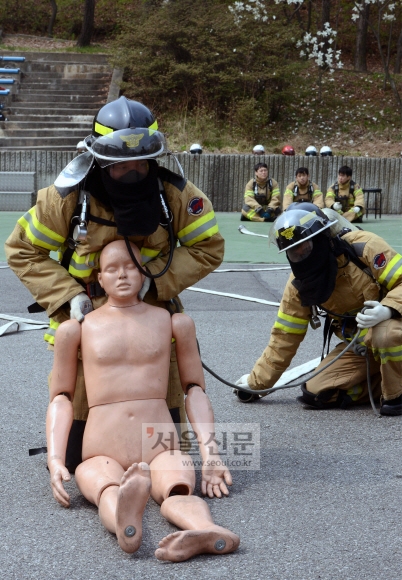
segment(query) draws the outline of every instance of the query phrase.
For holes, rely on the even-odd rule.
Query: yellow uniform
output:
[[[325,206],[331,209],[335,202],[340,202],[342,205],[342,209],[337,211],[350,222],[356,221],[363,216],[365,206],[364,199],[364,194],[362,188],[351,180],[349,180],[346,184],[340,184],[336,183],[328,189],[325,199]],[[361,208],[360,213],[353,213],[352,208],[357,206]]]
[[[58,251],[61,258],[66,248],[71,218],[77,206],[78,190],[62,196],[53,185],[38,192],[37,204],[18,220],[16,227],[6,242],[6,252],[9,265],[50,317],[50,326],[44,337],[52,346],[57,325],[69,318],[69,300],[83,291],[86,285],[97,281],[99,258],[102,249],[107,244],[122,237],[118,236],[115,228],[90,220],[88,224],[88,236],[75,249],[67,269],[49,256],[50,251]],[[175,237],[178,242],[170,268],[162,277],[155,279],[145,297],[146,302],[168,308],[172,306],[169,301],[176,298],[184,289],[200,280],[220,265],[224,252],[224,241],[219,233],[216,218],[210,200],[190,182],[163,168],[158,168],[158,174],[163,183],[167,201],[173,217],[172,224]],[[143,263],[152,274],[160,272],[166,264],[169,253],[169,242],[168,231],[160,225],[156,231],[147,237],[133,236],[128,238],[140,248]],[[183,394],[178,376],[177,365],[173,364],[171,370],[167,403],[172,408],[183,407]],[[74,400],[74,419],[85,420],[88,412],[83,379],[79,377]],[[90,202],[90,215],[113,222],[113,212],[91,195]],[[107,299],[103,296],[92,298],[94,308],[101,306]],[[174,348],[171,361],[175,361]]]
[[[295,180],[287,186],[283,198],[283,212],[294,202],[310,202],[312,203],[321,209],[324,207],[324,200],[323,195],[317,184],[310,181],[304,186],[300,186]]]
[[[402,255],[398,253],[381,238],[372,233],[360,230],[347,233],[341,238],[351,244],[360,260],[367,266],[373,277],[372,278],[351,261],[347,262],[343,254],[338,259],[338,269],[335,287],[329,299],[322,306],[335,313],[344,315],[349,314],[355,316],[366,300],[376,300],[402,314]],[[249,383],[252,389],[257,390],[271,388],[290,364],[299,346],[306,334],[311,316],[311,309],[301,305],[301,299],[298,292],[291,282],[295,276],[291,275],[286,285],[276,320],[272,329],[269,343],[262,355],[256,362],[249,378]],[[369,329],[361,329],[358,342],[369,347],[370,359],[370,375],[381,374],[382,394],[387,401],[393,399],[402,394],[402,319],[392,318]],[[346,392],[351,401],[367,400],[367,374],[365,358],[349,350],[345,355],[325,371],[307,383],[307,390],[316,394],[333,389]],[[330,315],[334,320],[336,336],[342,338],[342,320]],[[346,344],[333,350],[321,365],[327,364]]]
[[[247,183],[244,196],[244,204],[242,208],[242,216],[247,220],[252,221],[265,222],[264,218],[260,217],[257,212],[262,209],[265,211],[268,209],[272,210],[273,217],[275,217],[274,212],[279,209],[281,205],[279,185],[276,180],[269,178],[266,180],[262,181],[258,179],[252,179]]]

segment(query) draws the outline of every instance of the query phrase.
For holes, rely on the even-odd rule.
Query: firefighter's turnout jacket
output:
[[[283,198],[283,212],[294,202],[311,202],[319,208],[322,209],[324,206],[324,198],[319,186],[315,183],[310,181],[304,186],[300,186],[296,181],[292,181],[286,188]]]
[[[261,222],[266,221],[258,215],[258,211],[262,209],[266,211],[268,207],[273,212],[281,206],[280,191],[277,181],[269,177],[263,181],[255,178],[250,180],[246,185],[244,197],[244,203],[242,209],[242,215],[250,221],[257,221]]]
[[[367,266],[367,273],[341,255],[338,259],[338,270],[335,288],[329,299],[322,306],[334,313],[356,315],[362,308],[365,300],[376,300],[402,314],[402,255],[398,253],[381,238],[373,233],[359,230],[345,234],[342,239],[351,244],[360,260]],[[299,346],[306,334],[311,316],[311,309],[301,305],[301,299],[292,282],[295,276],[291,275],[286,285],[275,323],[272,328],[269,344],[255,364],[248,380],[251,388],[257,390],[271,388],[289,366]],[[386,399],[397,398],[402,392],[402,318],[392,318],[372,328],[360,330],[358,342],[368,345],[382,376],[382,386],[383,394]],[[317,392],[337,386],[346,389],[356,387],[356,383],[348,385],[344,375],[343,357],[340,357],[335,379],[331,372],[336,363],[317,377]],[[342,339],[342,319],[330,315],[334,320],[336,335]],[[366,377],[365,358],[348,351],[348,355],[354,358],[355,364],[364,364],[364,375]],[[354,382],[352,374],[349,381]]]
[[[335,202],[340,202],[342,205],[342,209],[337,211],[350,222],[355,221],[363,216],[365,205],[364,194],[362,188],[350,179],[348,182],[344,184],[334,183],[327,191],[325,199],[325,206],[331,209]],[[360,213],[354,213],[351,209],[356,206],[361,208]]]
[[[123,237],[117,235],[116,228],[89,221],[87,239],[76,246],[67,271],[58,261],[50,257],[50,251],[57,251],[60,259],[66,249],[71,219],[76,209],[78,201],[78,189],[62,196],[53,185],[39,191],[36,205],[21,217],[5,245],[9,265],[38,302],[46,311],[50,319],[50,325],[44,339],[53,345],[55,332],[60,323],[69,318],[69,300],[84,291],[86,286],[97,281],[100,253],[104,246]],[[219,266],[223,259],[224,245],[210,200],[190,182],[164,168],[159,168],[158,174],[162,181],[169,206],[173,217],[172,222],[174,234],[178,244],[175,249],[171,265],[165,274],[155,280],[145,298],[146,302],[160,306],[170,308],[169,300],[176,298],[184,289],[197,282]],[[129,240],[135,243],[141,251],[142,262],[153,275],[160,272],[166,264],[169,254],[169,240],[167,228],[160,226],[149,237],[130,236]],[[113,212],[91,195],[90,202],[90,215],[113,222]],[[103,296],[91,298],[94,308],[100,307],[107,299]],[[75,419],[86,419],[86,410],[75,410]],[[177,406],[173,400],[169,406]],[[180,395],[180,384],[176,396]]]

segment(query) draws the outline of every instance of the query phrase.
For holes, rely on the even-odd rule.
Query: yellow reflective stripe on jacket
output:
[[[329,191],[326,193],[326,197],[330,197],[335,198],[335,193],[331,191]]]
[[[400,276],[402,276],[402,254],[396,254],[391,260],[382,273],[378,280],[378,282],[385,285],[388,290],[391,290]]]
[[[190,247],[196,243],[211,237],[219,231],[219,230],[214,211],[210,211],[205,216],[201,217],[177,233],[180,244]]]
[[[44,340],[49,343],[53,345],[54,345],[55,335],[57,329],[60,324],[52,319],[50,319],[49,322],[49,327],[44,335]]]
[[[355,343],[363,346],[365,346],[365,344],[364,339],[369,329],[367,328],[365,328],[360,330],[359,335]],[[348,341],[351,341],[352,339],[347,338]]]
[[[279,310],[278,313],[277,318],[274,324],[274,328],[280,329],[288,333],[297,334],[305,334],[307,331],[309,321],[305,319],[300,318],[291,316],[284,313]]]
[[[244,198],[249,197],[255,197],[255,195],[254,191],[250,190],[246,190],[245,195],[244,193]]]
[[[157,258],[160,253],[161,253],[160,250],[156,250],[142,247],[141,250],[142,265],[143,265],[156,258]]]
[[[101,252],[95,252],[88,255],[79,256],[75,251],[71,258],[68,270],[69,273],[75,277],[83,278],[91,275],[93,268],[98,266],[98,259]]]
[[[276,189],[273,189],[271,193],[271,197],[276,196],[280,196],[280,192],[279,188],[274,188]]]
[[[312,198],[314,198],[323,194],[322,193],[320,190],[315,190],[313,193]]]
[[[373,349],[373,353],[377,359],[380,358],[381,364],[385,364],[389,361],[394,362],[402,361],[402,345],[400,346],[380,348]]]
[[[40,223],[36,216],[35,206],[33,207],[18,220],[18,224],[23,228],[28,238],[32,244],[55,252],[64,242],[65,238],[54,232],[44,225]]]

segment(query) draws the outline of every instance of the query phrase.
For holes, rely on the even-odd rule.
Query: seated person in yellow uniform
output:
[[[352,175],[352,169],[347,166],[343,166],[339,169],[337,182],[328,189],[325,200],[325,206],[338,212],[350,222],[354,222],[361,223],[364,211],[364,194],[362,188],[351,179]]]
[[[279,187],[277,181],[269,177],[267,164],[263,163],[257,163],[254,168],[255,172],[255,177],[248,182],[245,189],[244,202],[242,209],[241,221],[250,221],[261,222],[274,221],[281,212],[281,203]]]
[[[317,184],[309,180],[309,170],[305,167],[301,167],[296,170],[296,180],[290,183],[286,188],[283,199],[283,212],[294,202],[310,202],[312,203],[321,209],[324,207],[324,197]]]

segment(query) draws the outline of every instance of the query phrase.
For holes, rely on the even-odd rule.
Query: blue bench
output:
[[[15,79],[8,79],[0,78],[0,84],[13,84],[15,83]]]
[[[21,69],[19,68],[13,69],[15,68],[0,68],[0,74],[19,74]]]

